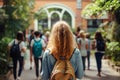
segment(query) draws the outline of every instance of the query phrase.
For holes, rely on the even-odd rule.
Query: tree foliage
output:
[[[120,0],[95,0],[93,3],[88,6],[87,6],[85,10],[84,9],[82,14],[85,15],[94,16],[98,16],[102,15],[102,14],[104,11],[113,13],[113,15],[115,11],[119,9],[117,8],[120,8]]]
[[[0,41],[4,35],[5,29],[5,22],[8,18],[8,15],[6,14],[4,9],[0,8]]]
[[[7,21],[6,22],[6,29],[8,29],[7,33],[8,31],[10,34],[14,34],[15,33],[19,30],[24,30],[28,27],[29,27],[30,24],[33,17],[32,18],[33,14],[34,2],[34,0],[4,0],[4,4],[3,7],[5,10],[7,15],[8,13],[9,17]],[[11,30],[13,31],[10,31]]]
[[[8,19],[8,15],[6,14],[4,9],[0,8],[0,24],[4,24],[6,19]]]
[[[91,6],[91,5],[87,7],[87,9],[83,11],[84,13],[84,15],[92,14],[89,16],[97,16],[96,18],[100,15],[101,15],[103,11],[105,11],[110,15],[112,15],[109,17],[112,17],[111,21],[110,21],[108,25],[107,23],[107,26],[102,27],[104,28],[99,28],[99,30],[102,29],[101,31],[103,32],[107,39],[106,40],[108,41],[107,45],[106,54],[111,57],[112,60],[116,62],[120,62],[120,56],[119,58],[120,54],[120,0],[95,0],[93,4],[91,4],[95,6]],[[119,64],[120,66],[120,63]]]

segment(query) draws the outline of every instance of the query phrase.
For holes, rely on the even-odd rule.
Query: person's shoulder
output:
[[[16,42],[18,40],[14,39],[12,40],[10,41],[12,42]]]
[[[88,41],[90,40],[86,38],[85,37],[85,41],[89,42]]]
[[[81,38],[77,38],[78,41],[81,41]]]
[[[39,39],[42,41],[44,41],[44,39],[42,38]]]
[[[50,55],[50,50],[48,49],[46,49],[44,53],[46,56]]]
[[[80,52],[78,48],[75,48],[73,55],[74,53],[74,55],[78,55]]]
[[[25,42],[23,41],[22,41],[18,43],[22,46],[25,46]]]
[[[77,39],[81,40],[83,38],[80,37]]]
[[[19,42],[22,44],[25,44],[25,42],[23,41]]]

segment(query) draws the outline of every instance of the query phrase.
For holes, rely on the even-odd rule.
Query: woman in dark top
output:
[[[96,50],[95,55],[97,66],[98,74],[97,74],[100,78],[101,76],[101,72],[102,62],[102,58],[105,52],[105,46],[106,48],[105,42],[102,36],[101,31],[100,33],[99,31],[95,33],[95,46]]]

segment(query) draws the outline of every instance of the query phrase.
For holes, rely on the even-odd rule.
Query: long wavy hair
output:
[[[52,55],[53,53],[53,56],[57,59],[59,59],[60,56],[65,57],[67,58],[65,59],[69,59],[73,52],[75,48],[76,47],[77,47],[75,40],[73,36],[73,34],[71,30],[69,25],[64,21],[59,21],[55,23],[52,29],[49,40],[47,47],[49,49],[50,49]]]
[[[97,31],[95,34],[95,39],[98,40],[104,40],[100,31]]]

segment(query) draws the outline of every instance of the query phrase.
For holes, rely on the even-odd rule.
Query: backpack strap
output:
[[[73,51],[73,54],[70,56],[69,61],[71,59],[76,49],[76,47]]]
[[[57,60],[53,54],[50,54],[54,57],[55,61],[57,61]],[[47,50],[49,51],[49,55],[51,52],[49,48]]]
[[[18,41],[18,45],[22,42],[21,40],[19,43]]]
[[[71,55],[69,59],[70,60],[71,59],[73,54],[74,54],[75,50],[77,49],[75,47],[72,53],[74,53]],[[66,58],[62,56],[60,56],[60,60],[66,60]],[[53,54],[51,54],[55,59],[57,62],[57,60]],[[50,53],[50,49],[47,49],[49,52]]]
[[[15,38],[13,44],[14,46],[15,44]],[[21,41],[17,43],[19,44],[18,45],[22,42]]]
[[[12,44],[13,47],[15,44],[15,39]]]
[[[37,41],[37,40],[34,39],[34,42],[40,42],[41,40],[41,39]]]

